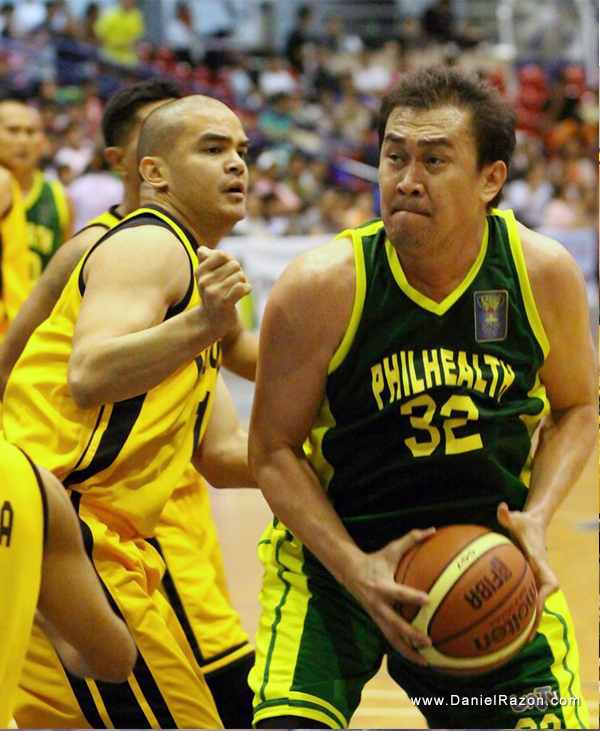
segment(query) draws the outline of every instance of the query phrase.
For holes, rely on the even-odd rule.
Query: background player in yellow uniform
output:
[[[27,247],[25,210],[19,186],[16,180],[6,168],[0,166],[0,344],[9,326],[27,297],[30,289],[29,252]],[[0,126],[0,144],[3,144],[2,131]]]
[[[198,240],[213,246],[245,212],[246,167],[243,159],[248,143],[238,118],[223,104],[205,97],[190,97],[160,106],[145,121],[140,142],[143,208],[111,231],[79,262],[49,319],[33,334],[9,379],[5,393],[5,430],[10,439],[21,440],[73,490],[74,499],[96,567],[114,602],[125,617],[141,654],[129,682],[108,694],[100,684],[82,686],[63,674],[55,674],[53,691],[16,711],[20,725],[78,727],[158,725],[164,727],[222,727],[200,669],[180,626],[160,592],[163,562],[147,541],[197,442],[196,461],[218,487],[253,483],[247,468],[245,441],[234,428],[226,452],[202,441],[214,398],[216,421],[226,412],[217,405],[222,394],[216,377],[221,352],[217,340],[238,323],[234,303],[250,290],[238,264],[223,252],[195,248]],[[199,257],[201,261],[196,274],[201,295],[192,276]],[[36,667],[31,656],[28,661],[33,674]]]
[[[36,604],[39,612],[38,617],[53,635],[55,644],[65,663],[73,673],[99,678],[107,682],[122,682],[132,670],[136,655],[135,647],[125,625],[111,609],[91,564],[85,553],[76,517],[63,487],[51,473],[36,467],[20,449],[0,438],[0,624],[2,635],[2,650],[0,654],[0,727],[7,728],[10,721],[16,689],[34,619]]]
[[[197,661],[202,668],[225,727],[241,728],[250,727],[252,715],[252,695],[246,679],[253,662],[253,651],[238,614],[231,606],[216,529],[212,517],[208,489],[201,475],[190,465],[159,520],[153,545],[161,552],[167,567],[164,583],[166,594],[183,626]],[[93,220],[58,252],[34,289],[8,333],[0,358],[0,382],[2,393],[10,371],[34,329],[50,314],[72,271],[83,254],[109,229],[139,206],[139,178],[136,155],[140,125],[150,112],[166,100],[182,96],[177,86],[165,80],[151,80],[117,92],[110,100],[104,113],[103,130],[107,146],[105,153],[113,169],[120,173],[124,186],[124,197],[122,203]],[[224,366],[241,376],[253,380],[256,366],[257,339],[237,325],[222,339]]]
[[[44,144],[44,136],[41,117],[37,110],[18,101],[7,100],[0,103],[0,137],[3,143],[0,147],[0,163],[12,172],[20,186],[27,218],[27,241],[30,253],[32,282],[36,281],[62,243],[72,235],[70,202],[61,181],[49,181],[38,167]]]

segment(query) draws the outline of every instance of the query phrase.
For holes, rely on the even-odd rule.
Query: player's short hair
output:
[[[403,77],[398,84],[384,96],[379,114],[378,129],[380,148],[383,143],[387,122],[390,114],[396,107],[405,107],[416,110],[427,110],[445,106],[454,106],[471,112],[471,124],[477,150],[479,171],[488,164],[501,160],[508,166],[516,144],[516,117],[513,109],[494,87],[475,76],[453,68],[441,67],[430,67],[410,73]],[[502,197],[499,193],[490,203],[490,207],[496,206]]]
[[[111,96],[105,108],[102,123],[102,131],[105,143],[107,147],[123,145],[127,140],[136,122],[136,117],[138,110],[147,104],[163,100],[178,99],[184,96],[182,89],[172,81],[160,78],[152,79],[121,89]]]

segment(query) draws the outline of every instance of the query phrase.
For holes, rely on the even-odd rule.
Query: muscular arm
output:
[[[238,263],[223,252],[198,253],[203,258],[196,274],[202,297],[201,305],[164,320],[168,308],[183,300],[190,283],[190,264],[183,247],[171,232],[157,227],[142,226],[116,232],[92,254],[86,266],[86,288],[74,335],[72,352],[69,364],[69,387],[75,401],[82,409],[134,397],[153,388],[227,332],[235,322],[235,303],[250,290]]]
[[[407,625],[393,608],[395,602],[424,603],[426,595],[394,583],[394,573],[403,552],[419,538],[420,534],[394,542],[375,554],[365,554],[353,541],[325,494],[303,451],[303,445],[323,400],[329,363],[342,339],[351,315],[355,290],[353,257],[350,242],[343,240],[301,256],[286,270],[271,292],[262,323],[256,390],[250,430],[250,463],[260,488],[274,513],[319,559],[332,575],[360,601],[396,647],[416,662],[422,662],[400,637],[410,637],[421,646],[427,644],[426,639]]]
[[[48,536],[44,554],[38,610],[43,619],[43,623],[63,660],[71,672],[109,682],[124,682],[134,666],[137,652],[126,626],[111,609],[94,569],[85,553],[79,526],[66,492],[61,483],[50,473],[40,469],[46,493],[48,506]]]
[[[530,241],[528,266],[534,295],[550,345],[550,353],[540,373],[540,378],[545,386],[551,407],[551,414],[541,432],[539,446],[534,459],[531,483],[525,511],[536,513],[547,526],[558,507],[581,473],[597,440],[597,402],[595,357],[589,326],[588,306],[584,279],[578,266],[569,254],[556,243],[535,234],[530,234],[523,242]]]
[[[240,425],[235,407],[223,378],[218,376],[211,416],[204,436],[192,459],[194,466],[209,482],[214,488],[256,487],[256,483],[248,465],[248,435]]]
[[[243,328],[242,323],[238,321],[235,327],[222,338],[221,342],[223,350],[223,365],[228,370],[241,377],[251,381],[255,381],[258,352],[258,337],[253,333]]]
[[[70,276],[83,254],[107,231],[104,226],[95,226],[83,231],[60,247],[49,263],[33,290],[18,312],[7,333],[0,350],[0,397],[2,399],[9,375],[33,332],[50,314]]]
[[[597,402],[595,357],[588,322],[588,309],[585,284],[579,268],[567,251],[555,242],[522,227],[521,233],[526,261],[534,296],[550,346],[550,352],[539,376],[546,389],[552,412],[541,429],[539,445],[534,458],[530,485],[524,511],[510,513],[504,505],[499,512],[499,520],[513,532],[524,548],[536,573],[540,590],[539,604],[540,610],[546,597],[559,586],[547,563],[545,547],[545,534],[553,515],[580,475],[597,441]]]

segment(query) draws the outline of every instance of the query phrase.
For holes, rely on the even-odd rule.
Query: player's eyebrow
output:
[[[214,141],[227,142],[232,142],[233,140],[232,136],[215,133],[208,132],[203,134],[199,138],[200,142]],[[239,146],[248,147],[250,144],[250,140],[244,137],[238,144]]]
[[[418,142],[418,146],[443,146],[451,148],[455,148],[450,139],[444,136],[437,136],[439,137],[424,138]],[[406,144],[406,136],[392,132],[385,134],[384,143],[387,142],[395,144]]]

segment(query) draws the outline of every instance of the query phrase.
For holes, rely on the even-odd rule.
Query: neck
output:
[[[29,169],[25,170],[17,170],[13,171],[13,174],[20,186],[23,197],[26,197],[31,190],[33,186],[35,177],[34,176],[35,170]]]
[[[429,242],[412,246],[394,245],[405,275],[410,285],[429,298],[438,303],[442,301],[460,285],[475,262],[480,252],[486,221],[482,220],[474,221],[470,227],[461,223],[460,227],[444,235],[443,239],[436,242]]]
[[[223,223],[215,220],[211,221],[210,225],[205,225],[187,211],[175,200],[159,193],[142,191],[140,205],[153,204],[157,205],[169,213],[186,227],[194,237],[198,245],[214,249],[222,238],[230,232],[232,225]]]
[[[131,185],[127,183],[127,181],[123,180],[124,188],[124,194],[123,199],[117,210],[120,215],[124,216],[128,215],[140,207],[139,184]]]

